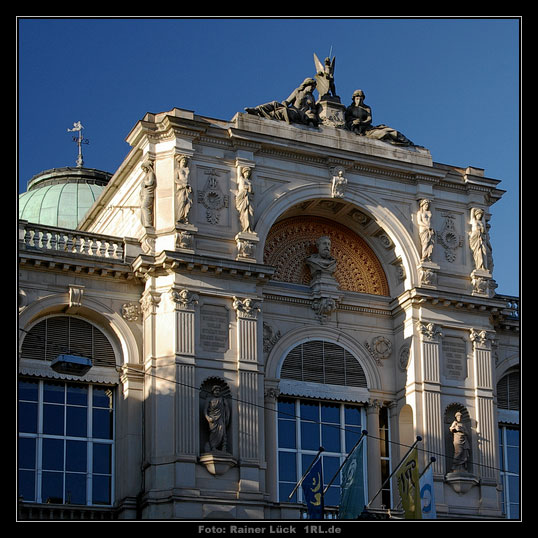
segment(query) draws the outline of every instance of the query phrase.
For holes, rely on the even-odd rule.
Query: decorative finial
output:
[[[78,136],[73,136],[73,141],[77,142],[78,148],[78,157],[76,163],[79,168],[83,166],[84,163],[82,155],[82,150],[81,148],[82,144],[89,144],[89,140],[82,136],[82,131],[83,127],[80,121],[74,123],[72,129],[67,129],[68,132],[78,132]]]

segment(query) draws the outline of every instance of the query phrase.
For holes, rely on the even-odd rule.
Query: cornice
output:
[[[208,256],[203,256],[172,251],[163,251],[155,256],[141,255],[134,260],[132,267],[136,276],[143,278],[183,272],[205,273],[211,276],[253,280],[259,282],[267,282],[275,271],[271,266]]]
[[[482,313],[486,313],[493,316],[500,316],[506,307],[506,301],[498,298],[486,298],[475,296],[444,291],[421,288],[415,288],[407,290],[392,302],[393,312],[413,306],[433,306],[440,309],[455,309],[460,311],[465,310],[469,312]]]
[[[18,258],[19,260],[19,266],[38,270],[59,272],[64,273],[73,273],[92,277],[106,277],[116,279],[129,280],[133,279],[135,275],[128,263],[124,262],[114,262],[101,258],[98,259],[90,256],[85,256],[79,253],[68,253],[58,254],[51,251],[38,251],[20,250]]]

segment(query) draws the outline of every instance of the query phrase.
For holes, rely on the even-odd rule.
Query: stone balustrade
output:
[[[19,221],[19,236],[20,246],[26,250],[53,251],[57,254],[62,253],[72,253],[97,258],[104,258],[110,261],[124,262],[126,257],[126,243],[124,238],[115,237],[50,226],[46,226],[25,221]]]

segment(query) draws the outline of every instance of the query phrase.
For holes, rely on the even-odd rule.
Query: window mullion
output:
[[[86,484],[87,504],[92,506],[93,502],[92,490],[93,482],[93,422],[92,418],[93,410],[93,385],[90,384],[88,394],[87,417],[87,435],[88,439],[87,446],[87,479]]]
[[[36,502],[42,502],[42,466],[43,458],[42,460],[43,420],[43,382],[41,379],[38,384],[38,403],[37,407],[38,411],[38,419],[36,439],[36,474],[34,487],[37,485],[35,493],[36,495]]]
[[[296,466],[297,472],[296,481],[298,482],[302,475],[302,448],[301,427],[300,404],[300,400],[296,398],[295,403],[295,418],[296,428],[295,426],[296,434]],[[302,503],[302,488],[298,488],[297,493],[297,501]]]

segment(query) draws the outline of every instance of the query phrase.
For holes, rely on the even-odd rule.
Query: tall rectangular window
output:
[[[328,484],[349,452],[357,442],[366,423],[364,408],[357,405],[311,400],[281,398],[278,402],[277,436],[278,448],[278,489],[280,502],[303,502],[302,487],[298,489],[291,499],[287,498],[315,457],[321,445],[324,449],[322,455],[324,487]],[[338,506],[340,501],[340,476],[337,476],[325,495],[325,506]],[[365,498],[367,498],[367,485],[365,480]]]
[[[19,487],[19,498],[29,502],[87,505],[112,505],[114,442],[114,391],[112,387],[97,385],[28,379],[19,380],[19,409],[18,413],[19,439],[18,451]]]
[[[519,428],[504,426],[499,426],[499,450],[501,466],[502,496],[502,506],[503,512],[508,519],[518,519],[520,515],[519,506],[519,501],[520,483],[519,478],[520,470],[519,455],[520,451]]]
[[[390,475],[390,446],[389,429],[388,408],[382,407],[379,411],[379,435],[381,464],[381,483],[383,484]],[[389,480],[381,492],[381,497],[382,505],[388,508],[392,507],[391,500],[391,484]]]

